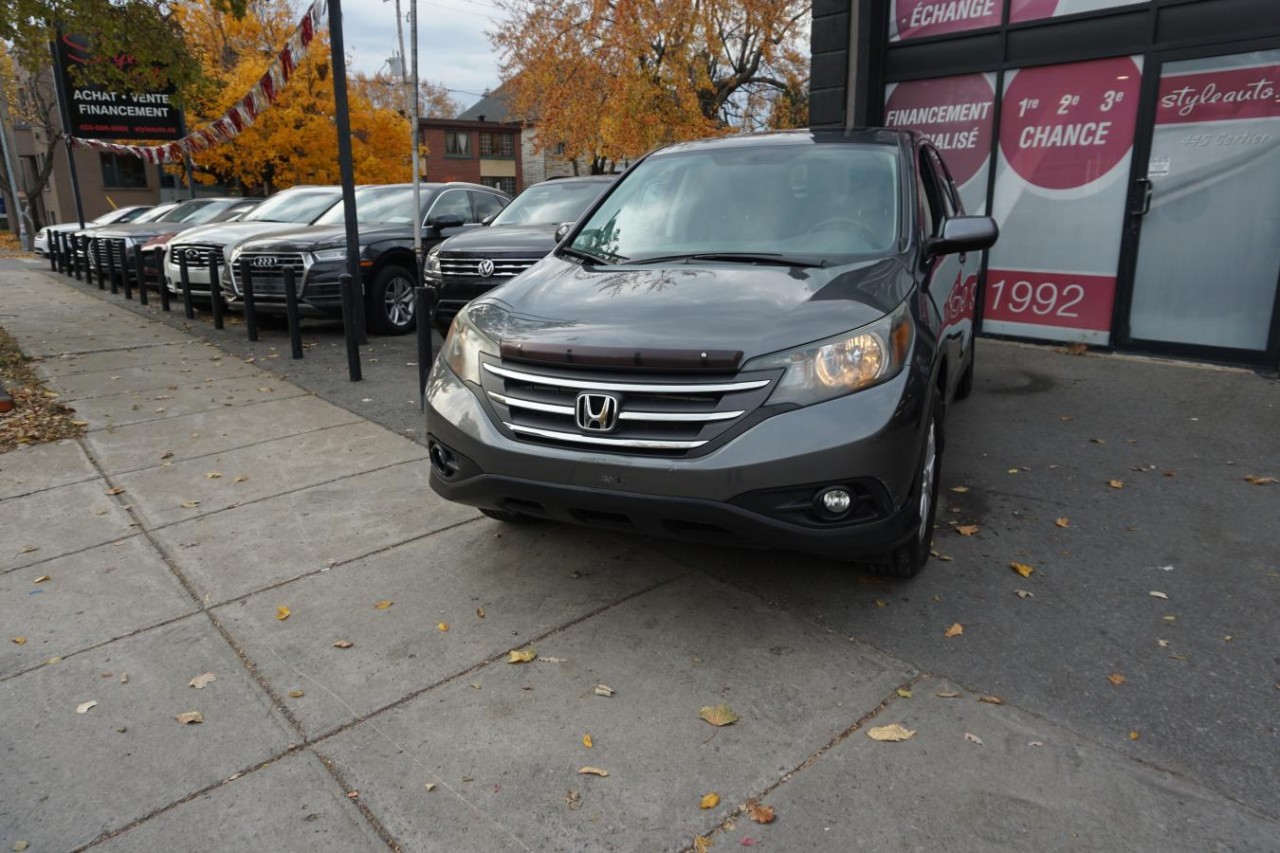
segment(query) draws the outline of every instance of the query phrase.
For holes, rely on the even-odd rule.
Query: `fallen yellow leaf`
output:
[[[1277,478],[1273,477],[1268,477],[1253,475],[1246,475],[1244,478],[1246,482],[1255,485],[1265,485],[1277,483]]]
[[[1132,730],[1129,734],[1129,740],[1135,741],[1139,739],[1140,735],[1137,730]]]
[[[1158,591],[1150,591],[1149,594],[1150,597],[1159,598],[1159,599],[1168,600],[1168,595],[1162,592]]]
[[[582,742],[583,746],[588,749],[593,748],[593,740],[591,735],[588,733],[583,735]]]
[[[711,792],[701,797],[699,805],[700,809],[711,809],[716,807],[720,802],[720,798],[719,794],[715,792]]]
[[[339,640],[334,643],[333,646],[340,649],[349,649],[354,645],[351,641],[347,640]]]
[[[1017,468],[1011,468],[1009,469],[1008,469],[1007,473],[1013,475],[1019,473],[1019,469]]]
[[[957,493],[966,493],[971,490],[968,486],[959,485],[951,488],[951,491]]]
[[[291,610],[286,606],[281,605],[276,608],[276,619],[282,621],[287,620],[291,614]]]
[[[27,641],[25,636],[17,636],[11,638],[11,642],[17,645],[24,645]]]
[[[485,619],[485,613],[483,608],[476,608],[476,616],[481,619]]]
[[[900,724],[896,723],[872,728],[867,733],[870,738],[878,741],[887,742],[898,742],[907,740],[914,736],[917,732],[906,728]]]
[[[181,507],[188,509],[193,509],[199,506],[201,502],[198,500],[188,500],[181,503]]]
[[[303,690],[293,690],[288,692],[288,696],[291,698],[301,698],[305,695]]]
[[[715,843],[708,837],[699,835],[694,837],[693,848],[695,853],[707,853]]]
[[[1015,589],[1015,593],[1017,594],[1019,598],[1026,599],[1034,597],[1033,593],[1029,591],[1020,589]]]
[[[1124,485],[1123,481],[1116,479],[1110,479],[1107,484],[1114,489],[1123,489]]]
[[[749,819],[754,822],[762,824],[772,823],[775,818],[775,811],[773,807],[763,805],[750,800],[747,804],[747,811]]]
[[[1010,568],[1024,578],[1029,578],[1034,571],[1033,567],[1029,565],[1015,561],[1010,563]]]
[[[727,705],[722,704],[717,706],[705,706],[699,709],[699,717],[713,726],[720,727],[732,724],[740,719]]]
[[[184,725],[199,724],[204,722],[202,712],[194,711],[178,714],[175,718],[179,723]]]
[[[1063,517],[1056,519],[1055,523],[1057,527],[1062,528],[1066,528],[1070,526],[1069,518]]]
[[[988,695],[983,695],[979,696],[977,701],[984,703],[996,705],[1004,705],[1004,700],[999,695]]]
[[[1126,679],[1124,675],[1117,673],[1113,673],[1107,676],[1108,679],[1113,685],[1118,686],[1124,683]]]
[[[911,690],[904,688],[897,688],[896,693],[900,698],[911,699],[913,694]]]
[[[95,700],[91,700],[80,704],[76,708],[76,714],[86,714],[91,709],[97,706],[99,703]]]
[[[952,698],[963,698],[963,693],[952,691],[938,691],[935,695],[939,698],[949,699]]]
[[[438,622],[436,628],[441,632],[447,632],[449,629],[449,625],[444,622]]]
[[[209,672],[194,677],[189,683],[189,687],[197,689],[202,689],[210,683],[216,681],[215,673]]]
[[[955,531],[960,535],[968,537],[975,535],[981,530],[980,526],[976,525],[960,525],[955,528]]]
[[[526,648],[521,650],[513,650],[509,652],[507,662],[513,664],[527,663],[533,661],[537,656],[536,650],[530,648]]]
[[[105,494],[112,496],[121,494],[125,492],[125,487],[114,487],[106,490]]]
[[[615,692],[614,690],[606,685],[601,684],[592,689],[596,695],[607,698],[613,696]]]
[[[390,600],[381,600],[374,605],[374,609],[382,611],[388,609],[392,606],[394,602]]]
[[[234,479],[234,483],[239,483],[247,481],[250,478],[246,475],[237,475]]]
[[[881,608],[887,607],[887,603],[880,599],[874,599],[874,603],[876,607]]]
[[[42,575],[37,577],[33,580],[33,583],[38,584],[46,582],[50,580],[50,576],[46,575]]]
[[[609,776],[609,772],[598,767],[586,766],[581,768],[577,771],[579,775],[593,775],[603,777]]]
[[[223,475],[219,472],[206,472],[206,478],[212,480],[221,478]]]

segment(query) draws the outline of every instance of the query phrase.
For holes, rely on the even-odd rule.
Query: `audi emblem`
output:
[[[613,395],[600,393],[580,392],[575,400],[575,418],[577,426],[584,431],[604,433],[613,431],[617,426],[619,415],[619,399]]]
[[[276,266],[277,262],[277,258],[274,256],[259,256],[252,258],[251,265],[256,268],[267,268]]]
[[[478,272],[481,277],[487,278],[493,275],[495,267],[494,263],[491,259],[485,258],[480,261],[478,265]]]

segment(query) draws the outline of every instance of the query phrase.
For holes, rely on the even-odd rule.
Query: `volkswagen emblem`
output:
[[[482,277],[487,278],[493,275],[494,271],[494,263],[491,259],[485,258],[480,261],[478,265],[478,274]]]
[[[619,414],[619,399],[613,395],[602,393],[580,392],[575,400],[575,418],[577,426],[584,431],[605,433],[613,431],[617,425]]]
[[[274,256],[257,256],[252,259],[252,266],[256,268],[267,268],[275,266],[277,262],[277,258]]]

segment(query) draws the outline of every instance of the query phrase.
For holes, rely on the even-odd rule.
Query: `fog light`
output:
[[[841,515],[848,511],[852,505],[853,501],[852,495],[843,488],[832,488],[823,492],[820,497],[821,504],[824,510],[833,515]]]

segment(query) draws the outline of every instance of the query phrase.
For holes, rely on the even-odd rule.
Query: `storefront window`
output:
[[[1147,0],[1009,0],[1009,22],[1014,23],[1077,14],[1122,6],[1142,4]]]
[[[1139,60],[1130,56],[1091,61],[1010,71],[1005,77],[993,213],[1001,227],[1001,239],[991,251],[985,291],[983,326],[984,331],[1036,338],[1109,344],[1118,263],[1141,78]]]

